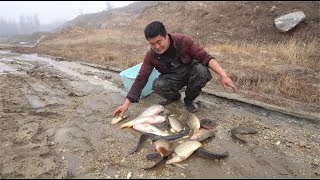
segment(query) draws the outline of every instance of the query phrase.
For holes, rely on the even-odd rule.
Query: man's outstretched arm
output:
[[[211,59],[208,64],[208,66],[209,68],[220,76],[220,79],[223,87],[226,91],[227,86],[231,87],[234,91],[238,93],[237,87],[234,85],[233,81],[229,78],[227,74],[224,70],[215,59]]]

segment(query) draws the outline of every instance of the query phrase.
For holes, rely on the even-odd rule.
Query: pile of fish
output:
[[[145,110],[137,117],[120,125],[120,128],[126,128],[131,127],[143,133],[135,146],[128,154],[132,154],[138,150],[141,144],[147,140],[151,140],[155,146],[157,153],[149,154],[145,157],[149,160],[157,160],[155,164],[150,167],[142,168],[145,169],[151,169],[165,162],[165,164],[174,164],[186,160],[189,156],[195,152],[198,156],[207,159],[221,159],[229,156],[228,150],[222,153],[211,152],[203,148],[202,141],[215,136],[215,132],[216,122],[209,119],[204,119],[200,120],[196,115],[191,113],[190,117],[187,122],[188,127],[183,127],[179,120],[171,115],[166,117],[159,114],[165,110],[163,105],[153,105]],[[170,133],[162,130],[153,124],[158,124],[166,122],[167,120],[170,125]],[[127,116],[123,116],[121,117],[116,117],[112,119],[111,124],[115,124],[127,118]],[[186,139],[183,142],[172,141],[180,138]],[[237,133],[246,133],[238,128],[238,131],[231,131]],[[188,137],[188,135],[192,130],[192,135]],[[241,142],[240,138],[234,138]],[[254,132],[249,130],[249,134]],[[231,136],[238,137],[233,135]]]

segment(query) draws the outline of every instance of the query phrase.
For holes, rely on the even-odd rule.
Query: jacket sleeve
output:
[[[151,62],[152,58],[150,51],[146,54],[146,55],[140,69],[138,74],[126,97],[130,100],[131,103],[139,102],[141,93],[143,88],[144,88],[148,81],[148,79],[154,67]]]
[[[185,36],[185,39],[183,45],[183,51],[188,54],[189,58],[196,60],[203,64],[207,66],[209,61],[212,59],[214,59],[214,57],[212,56],[207,52],[205,50],[201,45],[197,43],[189,36]]]

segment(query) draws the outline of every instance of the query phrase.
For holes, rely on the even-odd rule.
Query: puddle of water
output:
[[[5,64],[0,62],[0,73],[14,72],[18,70],[16,69],[11,67]]]
[[[85,80],[93,84],[100,85],[104,87],[106,89],[114,91],[119,92],[124,96],[127,94],[124,90],[117,87],[113,85],[110,81],[104,80],[96,76],[89,76],[81,74],[80,72],[85,70],[86,72],[89,68],[89,70],[97,72],[103,72],[100,70],[98,70],[94,68],[90,68],[86,66],[84,66],[77,62],[66,62],[62,61],[60,62],[47,58],[40,57],[36,54],[33,54],[29,55],[23,55],[19,58],[22,60],[26,59],[29,61],[39,61],[46,62],[54,67],[67,74],[71,76],[77,77],[83,80]]]
[[[89,70],[95,72],[104,72],[95,68],[92,68],[82,65],[78,62],[72,62],[56,61],[49,58],[40,57],[36,54],[18,54],[15,58],[15,60],[34,62],[44,62],[65,73],[69,75],[70,76],[76,77],[82,80],[88,81],[88,82],[96,85],[100,85],[104,88],[113,91],[118,92],[122,95],[124,96],[128,93],[126,91],[122,89],[117,87],[111,82],[107,80],[104,80],[96,76],[87,76],[80,72],[85,72]],[[16,71],[18,69],[14,69],[6,65],[7,64],[0,63],[0,72]],[[0,55],[1,54],[11,55],[14,54],[9,51],[0,51]],[[11,59],[4,58],[5,62]]]
[[[12,52],[9,50],[0,50],[0,54],[10,54]]]
[[[11,62],[15,60],[5,57],[4,57],[0,59],[0,61],[5,62]]]

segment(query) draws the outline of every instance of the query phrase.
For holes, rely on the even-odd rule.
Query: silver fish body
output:
[[[136,118],[121,125],[120,124],[120,128],[130,127],[137,124],[146,123],[152,124],[161,123],[165,121],[165,117],[160,115],[149,115],[151,116],[146,116],[140,117],[140,116]]]
[[[190,140],[196,140],[201,142],[202,141],[210,137],[216,136],[215,135],[215,129],[209,129],[201,128],[198,132],[194,133],[191,137]]]
[[[139,116],[140,117],[154,115],[156,115],[163,111],[164,111],[164,106],[157,104],[155,105],[153,105],[148,108],[142,112]]]
[[[152,125],[147,123],[143,123],[141,124],[137,124],[133,125],[133,128],[141,132],[155,134],[161,136],[168,136],[169,134],[163,131],[155,126]]]
[[[198,117],[194,114],[191,114],[191,115],[187,122],[188,126],[194,131],[194,133],[198,132],[200,128],[200,121]]]
[[[183,127],[179,121],[179,120],[172,116],[168,116],[169,123],[172,129],[176,132],[180,132],[183,128]]]
[[[174,152],[172,158],[166,161],[166,164],[172,164],[180,162],[186,159],[195,151],[199,148],[203,146],[202,145],[199,141],[192,140],[188,140],[178,145],[174,150]]]

